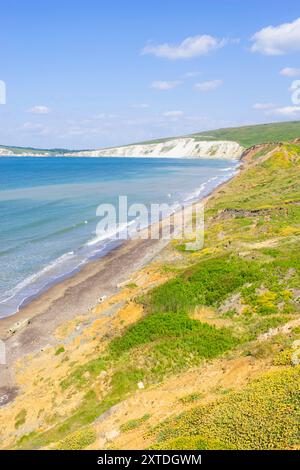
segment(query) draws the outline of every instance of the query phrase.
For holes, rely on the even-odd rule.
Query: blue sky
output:
[[[88,148],[116,145],[160,137],[183,134],[220,127],[300,118],[300,107],[291,101],[290,87],[294,80],[300,80],[300,9],[295,1],[253,0],[159,0],[144,1],[128,0],[50,0],[41,1],[33,0],[2,0],[0,37],[1,51],[0,78],[6,85],[6,105],[0,105],[0,144],[45,147]]]

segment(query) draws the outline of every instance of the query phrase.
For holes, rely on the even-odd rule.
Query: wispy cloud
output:
[[[170,44],[166,43],[158,45],[146,45],[142,51],[142,55],[149,54],[159,57],[166,58],[171,60],[182,59],[187,59],[195,57],[209,54],[209,53],[222,47],[226,44],[227,40],[225,39],[219,39],[209,35],[196,35],[198,36],[189,37],[185,39],[179,44]]]
[[[197,83],[195,84],[195,88],[196,90],[204,92],[211,91],[218,88],[218,87],[222,86],[223,82],[223,80],[210,80],[212,81],[208,81]]]
[[[50,112],[50,108],[46,106],[41,105],[37,105],[27,109],[28,114],[29,113],[38,114],[48,114]]]
[[[277,26],[268,26],[255,33],[252,38],[253,44],[251,48],[252,52],[258,52],[267,55],[281,55],[300,51],[300,17],[294,21],[289,23],[284,23]]]
[[[280,75],[288,77],[292,77],[299,76],[300,74],[300,70],[299,68],[287,67],[285,68],[284,68],[280,71]]]
[[[300,106],[288,106],[284,107],[280,107],[269,111],[268,114],[270,114],[285,117],[294,117],[299,115],[300,113]]]
[[[151,87],[151,88],[159,90],[167,90],[172,89],[178,86],[183,82],[179,80],[174,80],[176,81],[156,81],[152,82]]]
[[[255,103],[253,106],[254,109],[259,110],[268,110],[273,108],[276,106],[272,103]]]

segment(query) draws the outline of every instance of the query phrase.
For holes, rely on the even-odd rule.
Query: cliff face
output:
[[[74,157],[115,157],[158,158],[204,158],[227,159],[239,159],[245,150],[241,145],[233,141],[202,141],[192,137],[180,137],[159,142],[135,144],[125,146],[101,149],[77,151],[59,151],[59,156]],[[55,156],[58,154],[53,150],[44,150],[24,148],[4,147],[0,147],[0,156]]]
[[[194,138],[184,138],[184,137],[156,143],[139,144],[110,148],[65,154],[69,156],[112,157],[125,157],[174,158],[192,158],[196,157],[203,158],[230,159],[239,159],[245,149],[236,142],[230,141],[200,141]]]

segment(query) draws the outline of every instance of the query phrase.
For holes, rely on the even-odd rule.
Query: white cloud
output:
[[[219,87],[223,84],[223,80],[211,80],[213,81],[208,81],[202,82],[195,84],[195,88],[196,90],[205,92],[207,91],[211,91]]]
[[[270,111],[269,110],[269,114],[281,116],[286,117],[294,117],[300,113],[300,106],[285,106],[287,107],[276,108]]]
[[[50,112],[50,108],[46,107],[48,106],[37,105],[37,106],[32,107],[27,110],[27,112],[35,114],[48,114]]]
[[[171,60],[182,59],[186,59],[209,54],[211,52],[224,46],[228,42],[224,39],[219,39],[209,35],[199,35],[195,36],[184,39],[180,44],[174,45],[166,43],[159,45],[146,45],[142,51],[142,54],[150,54],[155,56],[160,57],[166,58]]]
[[[254,43],[251,48],[252,52],[258,52],[267,55],[281,55],[290,53],[300,51],[300,17],[291,23],[285,23],[278,26],[268,26],[255,33],[251,40],[255,42]]]
[[[180,85],[182,82],[178,80],[174,81],[156,81],[152,82],[151,87],[152,88],[159,90],[167,90],[172,89]]]
[[[300,70],[299,68],[285,67],[287,68],[284,68],[280,71],[280,75],[288,77],[292,77],[299,76],[300,74]]]
[[[184,115],[184,112],[179,110],[176,110],[172,111],[167,111],[163,113],[163,116],[169,118],[176,118],[180,117]]]
[[[257,103],[253,105],[253,108],[259,110],[268,110],[274,108],[274,104],[270,103]]]

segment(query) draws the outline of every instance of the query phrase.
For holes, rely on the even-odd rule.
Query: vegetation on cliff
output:
[[[64,415],[56,414],[50,424],[28,428],[30,410],[25,409],[15,417],[19,438],[13,445],[18,448],[38,448],[50,445],[59,448],[84,448],[97,443],[98,418],[115,405],[135,395],[140,383],[139,393],[164,386],[165,381],[191,370],[196,370],[200,378],[204,367],[222,361],[223,366],[234,359],[251,357],[253,365],[262,360],[267,370],[261,370],[257,377],[240,387],[232,377],[229,390],[215,396],[207,396],[196,389],[181,399],[179,406],[189,409],[178,414],[174,413],[162,422],[156,421],[149,411],[141,408],[138,418],[120,422],[121,439],[127,433],[140,433],[147,445],[159,449],[283,449],[300,448],[298,429],[300,406],[299,397],[300,373],[295,346],[300,338],[300,258],[299,250],[300,232],[300,144],[280,144],[267,153],[251,154],[244,162],[244,167],[238,175],[214,194],[207,202],[205,248],[197,252],[185,252],[179,243],[173,242],[168,266],[161,264],[160,269],[168,273],[169,279],[141,293],[135,283],[129,288],[131,300],[143,312],[136,320],[107,337],[103,348],[95,348],[83,362],[73,361],[67,342],[54,350],[53,355],[59,367],[67,367],[59,386],[61,395],[66,402],[76,397],[75,406]],[[98,338],[93,335],[94,345]],[[118,448],[118,440],[113,444]]]

